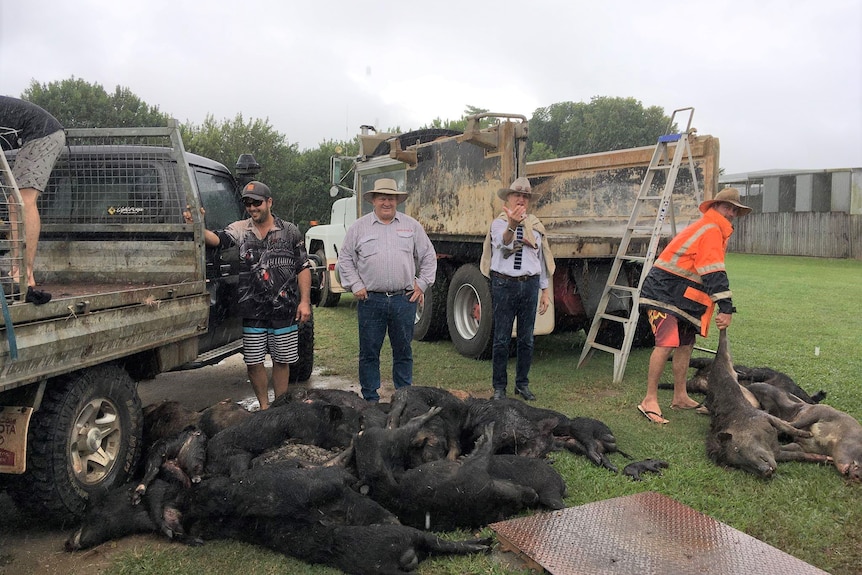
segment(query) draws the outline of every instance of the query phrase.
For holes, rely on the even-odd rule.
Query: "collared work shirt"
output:
[[[549,280],[542,250],[543,235],[536,231],[532,230],[535,248],[531,247],[525,243],[517,247],[514,233],[512,242],[508,244],[503,243],[503,235],[506,231],[508,226],[507,220],[496,218],[491,224],[491,270],[505,275],[515,277],[539,275],[539,289],[548,288]],[[517,249],[522,249],[520,269],[515,269],[515,258],[514,254]]]
[[[355,221],[348,230],[339,254],[338,263],[342,286],[354,293],[364,288],[370,292],[390,292],[413,288],[415,282],[424,294],[434,282],[437,266],[435,250],[421,224],[413,218],[399,211],[389,224],[382,223],[373,211]]]

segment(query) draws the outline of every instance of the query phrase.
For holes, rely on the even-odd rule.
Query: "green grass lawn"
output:
[[[570,506],[651,490],[659,492],[835,575],[862,574],[862,485],[846,483],[832,466],[782,462],[772,480],[764,480],[737,470],[718,468],[705,457],[704,441],[710,418],[691,412],[679,412],[669,409],[671,391],[659,391],[665,416],[672,422],[664,427],[649,423],[635,408],[644,394],[649,349],[632,350],[624,380],[619,386],[612,383],[612,356],[599,351],[581,370],[576,368],[584,337],[583,332],[538,337],[530,384],[538,399],[536,404],[574,416],[600,418],[614,430],[620,448],[638,459],[661,458],[671,464],[661,477],[649,474],[639,483],[596,467],[583,458],[564,453],[552,454],[556,467],[567,479]],[[862,261],[729,254],[726,262],[738,311],[728,332],[735,363],[756,367],[769,367],[786,373],[811,394],[822,389],[829,392],[825,402],[862,419]],[[212,542],[200,548],[173,548],[169,551],[138,551],[118,558],[110,573],[188,574],[217,572],[270,573],[335,573],[330,569],[312,567],[254,547],[231,542]],[[414,344],[414,384],[490,394],[491,362],[471,360],[458,355],[449,341]],[[353,300],[346,296],[337,308],[315,309],[316,363],[327,374],[356,379],[357,331]],[[505,573],[509,572],[490,556],[433,559],[420,564],[420,574]],[[392,385],[387,344],[382,362],[385,385]],[[714,350],[717,345],[717,329],[700,341],[697,345]],[[627,461],[617,454],[612,460],[621,467]],[[669,366],[662,381],[672,382]]]

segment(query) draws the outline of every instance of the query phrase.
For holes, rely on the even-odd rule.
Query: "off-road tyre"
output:
[[[323,273],[319,275],[319,301],[314,304],[320,307],[336,307],[340,301],[341,293],[333,293],[330,291],[331,287],[331,278],[328,270],[324,269]],[[321,265],[325,266],[326,262],[326,257],[324,249],[320,249],[314,254],[319,261]]]
[[[40,406],[31,419],[28,436],[27,471],[8,486],[16,504],[26,512],[51,520],[64,522],[82,515],[91,496],[126,482],[137,466],[141,454],[143,419],[141,404],[134,381],[123,368],[112,363],[89,368],[49,381]]]
[[[491,357],[493,341],[493,312],[489,279],[483,276],[476,264],[465,264],[456,271],[450,281],[447,300],[447,321],[450,338],[457,351],[464,356],[479,359],[487,359]]]
[[[655,338],[647,317],[645,313],[641,313],[638,322],[633,340],[633,348],[642,348],[653,347],[655,344]]]
[[[298,349],[299,359],[294,363],[290,364],[289,382],[294,383],[307,381],[311,377],[314,364],[314,322],[313,317],[306,322],[300,324],[298,338]]]
[[[603,320],[600,330],[596,336],[596,343],[619,349],[622,347],[624,336],[624,326],[619,322],[608,320]],[[644,313],[640,313],[632,342],[632,348],[638,348],[653,347],[655,339],[648,321]]]
[[[425,295],[423,304],[418,304],[414,325],[414,339],[418,341],[435,341],[448,336],[447,313],[446,308],[451,271],[447,265],[438,262],[435,282]]]
[[[624,336],[624,326],[619,322],[611,320],[602,319],[598,332],[596,333],[595,340],[596,343],[618,349],[622,347]]]

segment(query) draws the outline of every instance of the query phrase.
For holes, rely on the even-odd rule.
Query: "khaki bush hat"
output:
[[[399,204],[406,200],[408,192],[398,190],[396,180],[389,178],[381,178],[375,181],[374,188],[363,193],[363,199],[369,203],[373,203],[373,194],[378,194],[395,195],[397,203]]]
[[[716,196],[709,200],[702,202],[699,207],[699,211],[704,213],[717,202],[724,202],[732,204],[738,208],[738,216],[742,216],[751,212],[753,209],[740,203],[740,194],[738,189],[734,188],[724,188]]]
[[[519,177],[511,184],[509,188],[500,188],[497,193],[499,198],[505,201],[510,193],[517,192],[530,195],[532,197],[533,194],[530,182],[527,177]]]

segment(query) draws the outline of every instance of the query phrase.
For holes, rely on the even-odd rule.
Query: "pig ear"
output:
[[[426,430],[420,430],[416,435],[412,441],[412,445],[419,447],[429,443],[433,445],[436,443],[434,435],[430,433]]]
[[[343,419],[343,412],[340,406],[333,405],[329,405],[326,407],[326,411],[328,414],[328,418],[330,422],[334,422]]]
[[[541,434],[545,435],[549,434],[556,428],[559,423],[559,420],[556,416],[551,418],[543,419],[538,423],[538,427]]]

